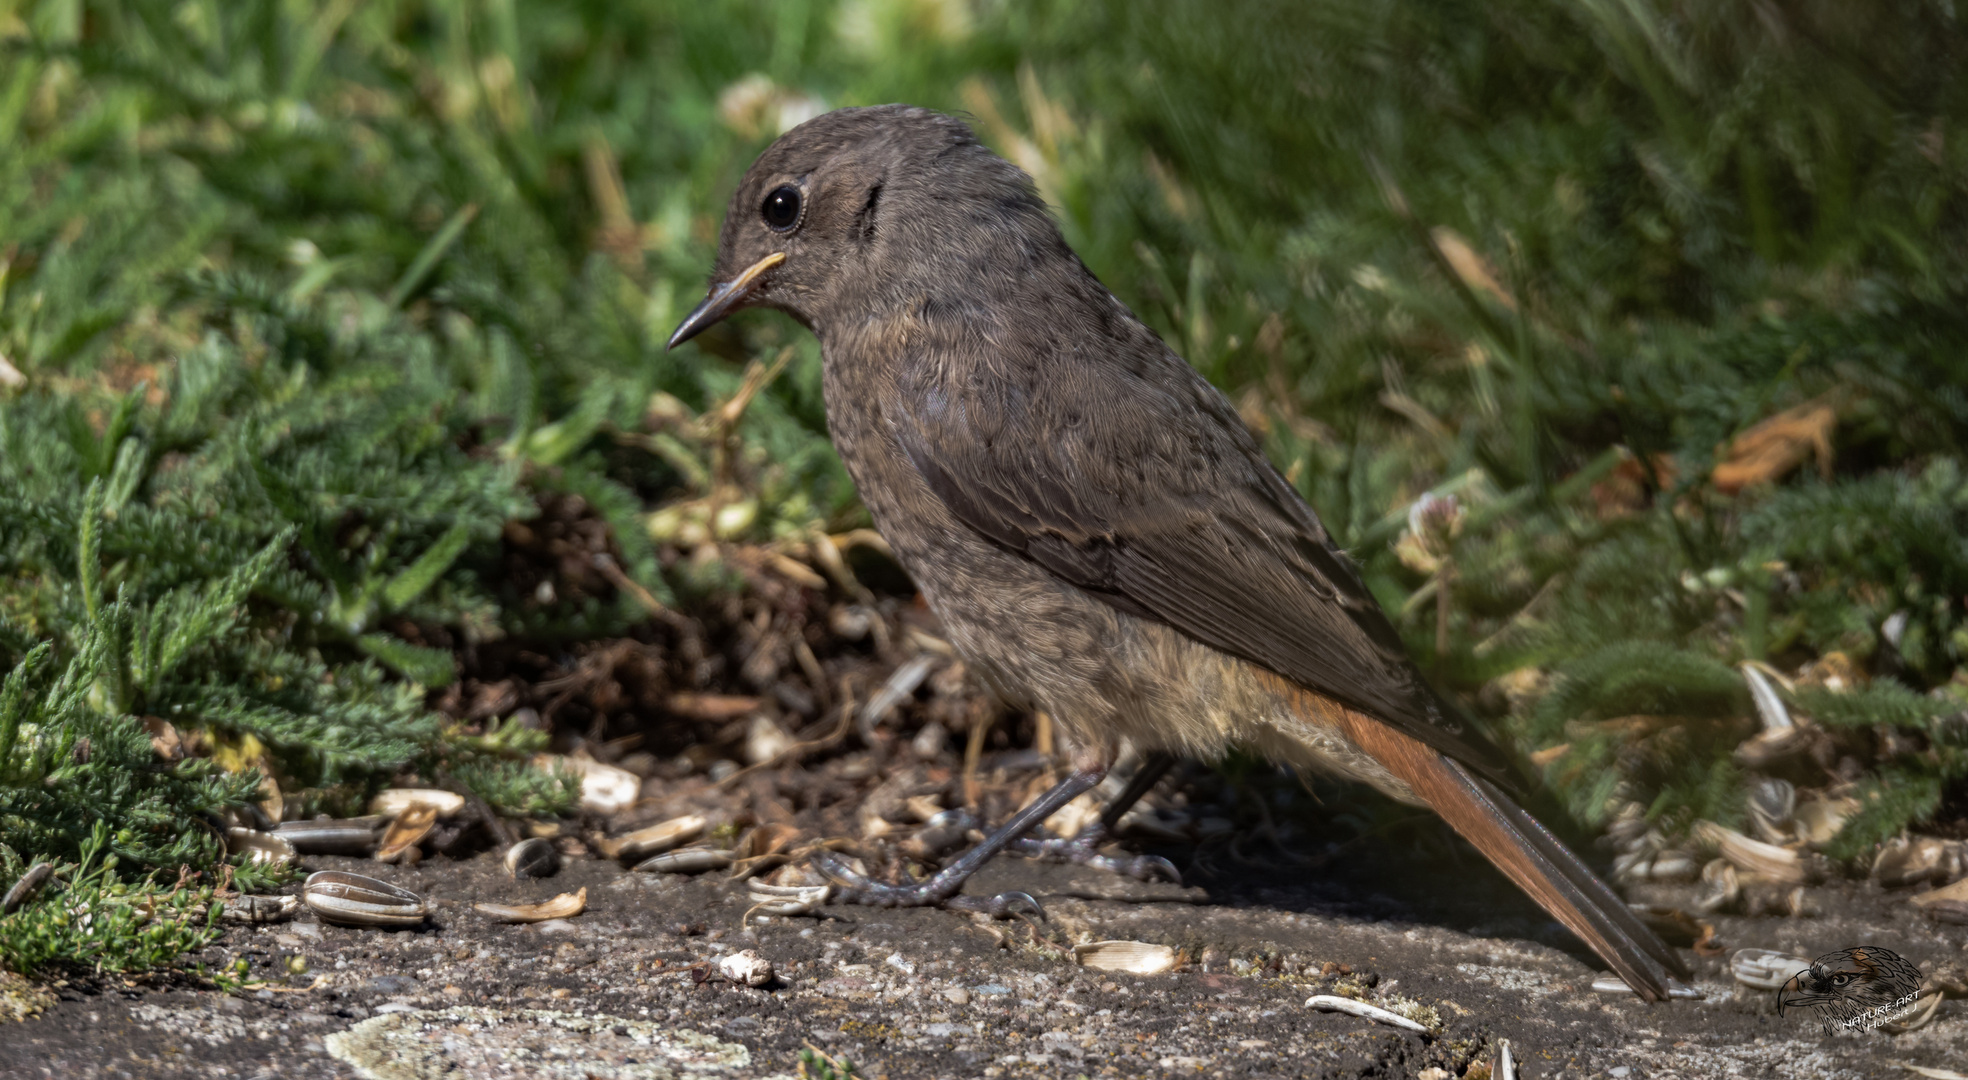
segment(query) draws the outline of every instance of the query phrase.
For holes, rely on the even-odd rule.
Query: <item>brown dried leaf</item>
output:
[[[1488,295],[1509,310],[1515,311],[1518,306],[1516,299],[1498,281],[1488,261],[1469,244],[1458,232],[1447,226],[1438,226],[1430,230],[1430,235],[1437,249],[1464,284],[1471,289]]]
[[[173,725],[160,717],[146,716],[142,721],[145,732],[149,735],[153,751],[161,761],[168,763],[183,759],[185,751],[182,739]]]
[[[1604,478],[1593,484],[1590,492],[1600,519],[1610,520],[1628,516],[1646,508],[1649,499],[1647,467],[1639,457],[1626,457]],[[1671,490],[1677,477],[1679,467],[1671,455],[1657,454],[1652,457],[1653,488],[1663,491]]]
[[[1837,410],[1822,398],[1765,419],[1736,437],[1729,446],[1725,460],[1716,466],[1711,477],[1716,488],[1731,495],[1751,485],[1774,482],[1793,470],[1809,456],[1815,456],[1820,474],[1829,476],[1832,460],[1831,436],[1837,425]]]

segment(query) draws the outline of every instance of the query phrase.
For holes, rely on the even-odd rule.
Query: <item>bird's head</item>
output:
[[[900,105],[835,110],[793,128],[771,145],[748,170],[732,197],[721,232],[709,295],[677,327],[668,344],[672,349],[742,307],[763,306],[782,310],[823,335],[827,325],[949,272],[972,277],[1003,239],[1032,231],[1064,247],[1028,176],[983,146],[965,122],[925,109]]]

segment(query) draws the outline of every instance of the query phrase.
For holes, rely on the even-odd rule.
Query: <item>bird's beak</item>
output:
[[[730,281],[714,285],[708,295],[678,326],[670,338],[667,347],[673,349],[719,321],[739,306],[762,285],[767,272],[786,260],[784,252],[774,252],[757,261]]]

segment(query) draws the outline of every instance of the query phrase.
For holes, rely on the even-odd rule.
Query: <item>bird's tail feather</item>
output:
[[[1351,709],[1335,709],[1349,738],[1393,773],[1547,911],[1587,944],[1647,1001],[1667,998],[1671,976],[1690,977],[1689,969],[1573,852],[1492,784],[1427,745]]]

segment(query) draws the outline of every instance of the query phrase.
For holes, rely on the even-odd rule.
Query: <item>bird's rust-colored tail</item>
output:
[[[1336,723],[1354,744],[1384,765],[1549,913],[1585,942],[1646,1000],[1662,1000],[1669,996],[1670,976],[1691,977],[1687,967],[1576,855],[1499,789],[1432,748],[1361,713],[1324,699],[1313,706],[1320,719]]]

